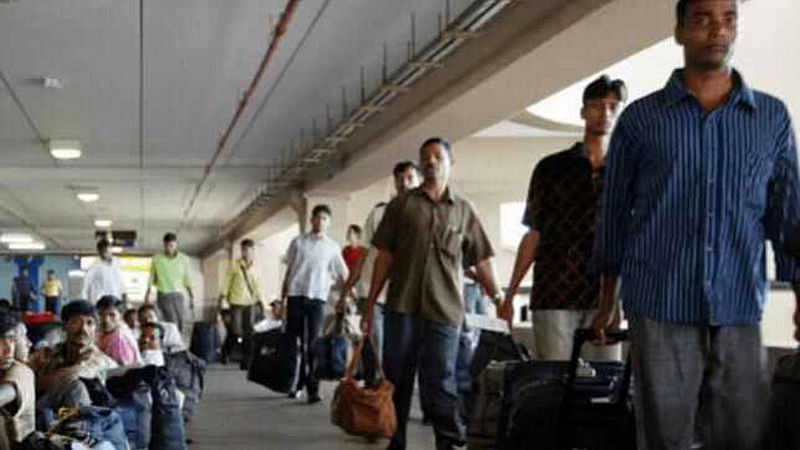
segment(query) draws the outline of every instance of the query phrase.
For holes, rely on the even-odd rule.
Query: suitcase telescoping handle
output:
[[[582,347],[587,342],[596,340],[597,334],[594,330],[581,328],[575,331],[572,352],[568,368],[568,374],[565,399],[571,398],[574,388],[579,359]],[[631,378],[631,361],[629,355],[626,360],[622,382],[619,384],[618,399],[624,399],[627,392],[630,386]],[[616,331],[608,331],[604,334],[608,340],[620,342],[629,340],[629,335],[627,330],[618,330]]]

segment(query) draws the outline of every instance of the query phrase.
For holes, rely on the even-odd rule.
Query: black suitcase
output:
[[[629,392],[631,380],[630,360],[625,362],[588,360],[589,367],[579,368],[580,349],[584,342],[593,338],[593,334],[588,330],[577,330],[571,361],[529,361],[509,365],[507,369],[498,430],[498,449],[539,449],[556,450],[577,448],[591,450],[635,450],[635,430]],[[627,340],[627,333],[616,333],[609,335],[619,340]],[[575,376],[576,370],[594,372],[591,376]]]
[[[775,450],[794,449],[800,449],[800,352],[794,354],[783,356],[777,363],[772,383],[772,419],[770,437],[771,441],[771,449]]]
[[[478,344],[474,352],[472,360],[470,364],[470,374],[473,379],[477,379],[481,372],[487,367],[490,362],[495,361],[499,362],[506,361],[524,361],[530,359],[530,354],[527,347],[517,342],[508,334],[485,330],[481,330]]]
[[[253,335],[251,362],[248,372],[248,380],[262,385],[276,392],[287,393],[295,390],[299,377],[300,359],[298,338],[287,334],[280,329],[275,329]]]
[[[216,361],[220,348],[220,340],[219,331],[215,322],[195,322],[193,326],[190,347],[190,352],[202,359],[207,363]]]

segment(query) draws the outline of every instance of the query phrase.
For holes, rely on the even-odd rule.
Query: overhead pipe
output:
[[[299,4],[299,0],[289,0],[282,14],[278,23],[274,29],[271,41],[269,47],[260,64],[254,77],[239,103],[232,119],[219,141],[215,152],[209,164],[204,168],[203,177],[196,187],[192,197],[184,213],[181,225],[182,226],[186,223],[203,187],[206,183],[212,171],[223,152],[227,142],[253,95],[268,65],[273,58],[277,50],[278,44],[285,34],[289,24]]]

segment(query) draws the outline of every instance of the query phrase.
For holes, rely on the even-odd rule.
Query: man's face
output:
[[[252,261],[254,258],[254,248],[249,246],[241,246],[241,255],[244,260],[248,261]]]
[[[733,54],[733,49],[738,30],[738,6],[736,0],[696,0],[689,3],[683,23],[676,26],[675,37],[678,44],[684,46],[685,65],[705,70],[718,70],[727,67]]]
[[[48,280],[52,280],[54,277],[54,273],[52,272],[48,272],[47,274],[47,278]]]
[[[396,191],[400,194],[404,193],[418,187],[420,182],[419,175],[416,169],[410,166],[406,171],[394,177]]]
[[[330,225],[331,219],[330,215],[324,212],[319,212],[311,218],[312,231],[318,234],[327,232]]]
[[[361,238],[360,240],[360,235],[351,229],[349,230],[348,230],[346,238],[348,243],[351,245],[356,245],[360,244]]]
[[[130,329],[134,329],[137,328],[138,324],[138,319],[137,314],[127,314],[124,319],[127,325]]]
[[[154,323],[158,321],[157,315],[154,309],[149,309],[141,313],[141,314],[139,318],[140,323],[143,324],[150,323]]]
[[[420,152],[421,159],[420,163],[425,181],[444,181],[449,179],[450,175],[452,162],[448,153],[443,144],[433,143],[422,148]]]
[[[78,315],[71,317],[65,326],[66,328],[67,340],[70,345],[76,346],[82,350],[88,348],[94,343],[96,334],[96,321],[93,316],[81,315]]]
[[[613,128],[617,118],[619,110],[621,107],[618,97],[614,94],[610,94],[602,98],[598,98],[588,99],[581,110],[581,116],[584,120],[586,133],[596,136],[606,136],[610,134]]]
[[[113,255],[110,247],[106,247],[99,253],[100,258],[104,260],[109,261],[111,260]]]
[[[24,277],[28,277],[29,273],[27,269],[23,269],[21,272],[21,276]]]
[[[164,243],[164,250],[167,255],[172,256],[176,254],[178,250],[178,246],[177,241],[169,241]]]
[[[110,307],[112,308],[105,308],[100,311],[100,322],[103,332],[107,333],[111,332],[115,330],[120,326],[121,316],[119,312],[116,308]]]
[[[15,354],[17,338],[16,329],[10,330],[0,337],[0,370],[7,370],[12,366],[15,360]]]
[[[147,326],[142,329],[142,333],[140,337],[139,343],[140,347],[143,351],[150,350],[158,350],[161,348],[160,345],[159,332],[157,328],[151,326]]]

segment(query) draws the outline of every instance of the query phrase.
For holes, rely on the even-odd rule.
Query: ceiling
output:
[[[252,193],[285,150],[297,142],[301,133],[311,136],[313,118],[323,128],[328,107],[334,121],[341,115],[343,90],[349,106],[357,105],[362,65],[368,92],[379,84],[385,41],[389,73],[405,62],[413,12],[417,48],[437,36],[439,14],[445,12],[445,0],[363,1],[303,0],[257,90],[196,203],[183,222],[187,206],[243,91],[248,86],[268,45],[270,24],[275,24],[286,2],[278,0],[177,0],[165,1],[67,0],[24,0],[0,7],[0,72],[7,84],[0,85],[0,231],[34,231],[52,250],[73,251],[90,250],[94,244],[94,218],[113,219],[115,229],[132,229],[140,232],[139,251],[157,250],[163,232],[179,229],[183,249],[193,253],[252,199]],[[80,139],[85,156],[73,162],[55,161],[39,139]],[[95,187],[101,196],[96,204],[79,203],[74,194],[78,186]],[[451,18],[466,9],[470,0],[449,0]],[[62,89],[44,89],[42,78],[55,77],[62,81]]]

